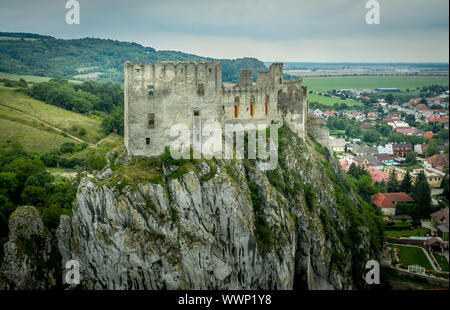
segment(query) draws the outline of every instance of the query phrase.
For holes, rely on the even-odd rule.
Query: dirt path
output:
[[[49,127],[58,132],[64,133],[66,136],[78,142],[88,144],[89,147],[96,148],[98,144],[95,144],[89,143],[77,137],[70,134],[65,131],[50,124],[41,120],[36,117],[10,106],[6,105],[0,103],[3,106],[11,109],[18,113],[19,113],[45,125],[45,126]]]

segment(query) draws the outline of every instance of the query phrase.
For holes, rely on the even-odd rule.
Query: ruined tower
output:
[[[238,83],[229,89],[222,86],[222,68],[220,62],[164,62],[140,64],[126,62],[124,66],[124,100],[125,144],[130,155],[156,156],[162,154],[164,150],[176,137],[171,136],[171,127],[176,124],[183,124],[190,129],[203,126],[209,123],[219,123],[222,127],[226,124],[248,123],[269,125],[273,122],[283,123],[303,139],[306,133],[306,121],[308,106],[306,98],[306,87],[302,86],[302,81],[283,82],[283,63],[273,63],[267,72],[259,72],[255,84],[252,79],[252,71],[248,69],[241,70]],[[194,123],[194,119],[201,121]]]

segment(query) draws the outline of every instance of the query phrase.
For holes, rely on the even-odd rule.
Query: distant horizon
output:
[[[404,62],[396,61],[392,62],[384,61],[354,61],[356,62],[348,61],[307,61],[285,60],[276,60],[272,61],[268,60],[264,60],[257,58],[257,59],[264,63],[264,64],[269,63],[281,62],[285,63],[306,64],[445,64],[450,65],[449,61],[410,61]],[[114,39],[112,38],[92,37],[88,36],[82,37],[66,38],[58,37],[54,35],[34,32],[14,31],[0,31],[0,33],[17,34],[27,34],[43,36],[49,36],[59,40],[72,40],[93,39],[110,40],[127,43],[135,43],[140,45],[144,47],[153,48],[157,51],[174,51],[181,52],[187,54],[192,54],[197,56],[206,58],[223,59],[237,59],[235,58],[218,58],[211,56],[205,56],[194,53],[186,52],[182,50],[174,49],[171,50],[167,49],[157,49],[151,45],[144,45],[140,43],[134,41]],[[243,56],[238,58],[256,58],[255,56]]]

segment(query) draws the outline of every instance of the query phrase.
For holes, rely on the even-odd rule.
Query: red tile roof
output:
[[[424,133],[424,138],[428,139],[432,139],[434,135],[433,132],[429,131],[428,131]]]
[[[372,180],[372,182],[380,182],[385,181],[386,183],[389,179],[389,174],[379,170],[372,167],[369,167],[368,170],[371,176]]]
[[[438,165],[442,166],[450,164],[449,163],[449,154],[436,154],[426,159],[427,162],[433,166]]]
[[[431,115],[426,118],[429,122],[438,122],[439,120],[439,118],[434,115]]]
[[[443,225],[447,227],[448,229],[449,225],[449,209],[447,206],[446,208],[439,210],[431,214],[430,213],[430,217],[438,223],[438,225]]]
[[[398,127],[397,129],[396,127],[396,132],[401,133],[409,133],[413,134],[417,132],[417,129],[414,127]]]
[[[394,208],[397,206],[392,202],[414,202],[414,199],[412,198],[407,194],[403,192],[399,192],[401,193],[379,193],[375,194],[372,198],[372,202],[377,206],[381,208]]]

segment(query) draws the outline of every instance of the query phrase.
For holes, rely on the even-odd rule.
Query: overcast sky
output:
[[[14,0],[0,0],[0,31],[15,32],[30,32],[66,38],[99,37],[135,42],[158,49],[178,50],[199,55],[220,58],[255,57],[264,61],[339,62],[449,62],[449,0],[380,0],[380,25],[369,25],[365,23],[366,0],[210,0],[131,0],[127,1],[111,0],[80,0],[80,25],[65,24],[66,0],[42,0],[36,1]]]

